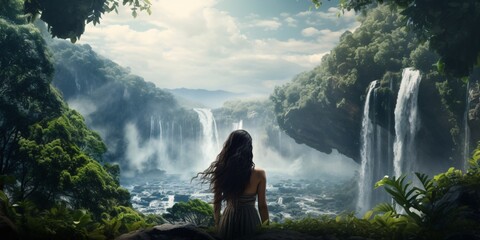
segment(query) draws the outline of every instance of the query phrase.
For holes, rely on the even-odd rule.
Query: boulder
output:
[[[163,224],[147,229],[139,230],[119,236],[116,240],[212,240],[219,239],[205,232],[203,229],[199,228],[192,224],[181,225]]]

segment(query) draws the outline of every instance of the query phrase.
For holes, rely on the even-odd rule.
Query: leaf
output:
[[[364,214],[363,219],[368,220],[370,219],[374,212],[375,211],[372,210],[368,211]]]
[[[389,212],[396,213],[396,211],[394,207],[391,204],[387,203],[381,203],[377,205],[373,208],[374,213],[375,212],[378,212],[385,213]]]

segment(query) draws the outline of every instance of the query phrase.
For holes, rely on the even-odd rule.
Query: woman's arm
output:
[[[266,174],[264,170],[259,170],[259,174],[260,180],[257,191],[258,195],[258,208],[260,215],[262,224],[266,223],[267,225],[269,222],[269,214],[266,199]]]

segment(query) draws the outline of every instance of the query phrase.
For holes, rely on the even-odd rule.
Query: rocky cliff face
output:
[[[335,104],[340,101],[345,95],[331,90],[330,100],[327,104],[319,103],[308,103],[301,107],[289,109],[279,120],[279,124],[282,129],[299,143],[303,143],[318,150],[330,154],[334,148],[341,153],[353,159],[358,159],[359,155],[359,136],[361,121],[361,105],[357,102],[352,101],[345,97],[341,105]]]

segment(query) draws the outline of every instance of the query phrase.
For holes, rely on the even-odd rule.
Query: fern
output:
[[[403,208],[403,211],[419,225],[422,221],[422,217],[413,210],[419,210],[420,202],[418,199],[420,194],[416,187],[411,187],[412,183],[410,182],[404,183],[406,176],[402,175],[397,180],[395,176],[391,177],[385,177],[379,181],[375,184],[375,188],[383,186],[386,192],[390,194],[396,203]]]

